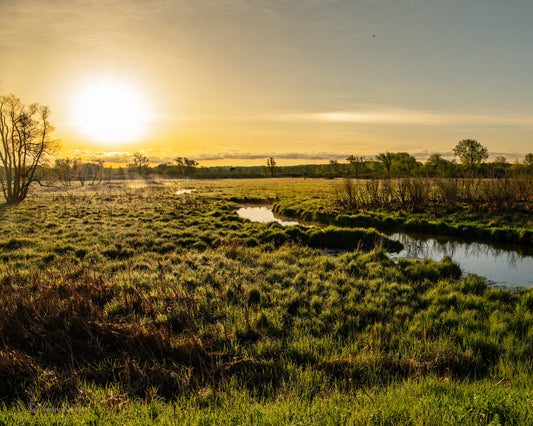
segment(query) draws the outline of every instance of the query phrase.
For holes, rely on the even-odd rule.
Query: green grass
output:
[[[321,181],[281,180],[239,181],[179,181],[133,188],[121,185],[40,191],[19,206],[1,210],[0,271],[0,398],[3,405],[0,423],[108,424],[186,421],[195,424],[242,423],[353,424],[526,424],[531,415],[531,362],[533,353],[533,292],[528,289],[509,290],[490,287],[476,275],[460,279],[461,271],[448,257],[439,262],[389,259],[384,250],[388,240],[376,241],[376,231],[336,227],[321,229],[254,223],[237,217],[240,200],[291,202],[292,198],[308,197],[308,208],[330,208],[334,196]],[[335,258],[324,254],[323,247],[345,247],[346,253]],[[197,189],[196,193],[175,195],[183,187]]]
[[[429,198],[422,209],[413,210],[393,196],[399,184],[395,181],[355,181],[351,184],[354,191],[366,192],[365,185],[375,182],[376,197],[381,200],[379,205],[365,204],[359,207],[347,206],[342,203],[339,193],[343,191],[341,181],[321,182],[329,191],[328,195],[321,193],[313,194],[306,191],[299,194],[298,192],[279,198],[275,203],[273,209],[276,213],[289,217],[343,227],[373,227],[381,231],[387,231],[414,233],[424,233],[454,237],[463,239],[501,243],[510,243],[527,247],[533,246],[533,223],[531,213],[531,179],[528,179],[529,197],[526,201],[522,201],[512,208],[504,208],[493,211],[488,208],[486,200],[482,199],[459,203],[452,211],[448,211],[441,205]],[[481,181],[480,185],[491,185],[491,180]],[[390,194],[382,187],[386,182],[390,189]],[[435,185],[428,181],[426,185]]]
[[[20,405],[0,411],[0,422],[7,425],[32,424],[97,424],[192,424],[196,425],[255,424],[259,425],[302,424],[332,425],[343,424],[394,425],[406,424],[419,425],[449,425],[530,424],[533,417],[533,410],[531,406],[531,392],[524,389],[532,383],[526,378],[517,386],[516,382],[489,380],[473,383],[460,383],[436,377],[423,377],[378,390],[353,387],[349,389],[331,389],[322,396],[314,397],[289,390],[281,397],[275,400],[257,400],[244,391],[235,390],[231,393],[214,394],[206,392],[166,403],[155,395],[150,401],[133,401],[114,390],[88,392],[92,401],[89,405],[55,404],[51,403]]]

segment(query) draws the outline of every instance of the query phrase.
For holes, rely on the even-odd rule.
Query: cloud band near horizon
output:
[[[140,151],[149,158],[152,164],[156,164],[173,163],[176,157],[185,157],[193,159],[197,161],[215,162],[237,160],[265,160],[270,157],[280,160],[302,160],[301,164],[305,164],[305,161],[324,161],[325,164],[332,160],[344,162],[350,153],[342,154],[331,152],[312,152],[308,153],[298,152],[269,152],[261,153],[239,152],[227,152],[191,154],[186,154],[178,153],[171,155],[165,153],[159,154],[149,149]],[[86,161],[92,161],[103,160],[106,162],[114,164],[127,164],[132,162],[133,152],[122,151],[124,152],[115,151],[107,152],[103,151],[71,150],[68,156],[73,157],[79,157]],[[411,153],[418,161],[425,161],[431,154],[438,154],[447,159],[454,159],[452,151],[448,152],[425,150]],[[523,160],[523,154],[511,152],[490,152],[491,158],[498,156],[504,156],[508,161]],[[365,155],[367,160],[375,159],[375,155]]]

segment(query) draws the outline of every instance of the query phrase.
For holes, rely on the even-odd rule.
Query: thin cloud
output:
[[[183,156],[194,159],[198,161],[241,160],[252,160],[265,159],[271,157],[278,159],[299,160],[321,160],[328,161],[332,159],[339,160],[343,160],[349,155],[331,152],[313,152],[309,153],[297,152],[266,152],[262,153],[240,152],[194,153],[176,153],[172,154],[166,153],[157,153],[150,150],[143,150],[142,153],[148,156],[152,164],[167,163],[173,163],[178,156]],[[86,161],[95,161],[102,160],[107,162],[119,164],[132,162],[133,152],[123,151],[108,151],[70,150],[66,156],[74,158],[79,157]]]
[[[1,0],[0,5],[0,45],[18,46],[28,44],[28,37],[41,44],[43,40],[65,41],[65,37],[83,44],[96,44],[107,45],[113,40],[131,41],[127,30],[171,16],[176,20],[192,16],[202,16],[208,13],[223,15],[232,15],[246,11],[251,14],[257,7],[246,0],[191,1],[187,0],[112,0],[93,0],[89,2],[85,0]]]
[[[209,154],[209,153],[197,155],[192,157],[198,160],[210,161],[221,160],[250,160],[265,159],[271,157],[276,159],[307,160],[316,160],[345,159],[347,155],[338,153],[328,152],[303,153],[299,152],[270,152],[260,153],[238,152],[240,153],[232,152],[225,153],[221,153]]]
[[[124,0],[116,0],[112,2],[97,0],[89,3],[82,0],[74,0],[67,2],[63,0],[49,0],[45,1],[27,0],[7,1],[0,4],[0,44],[16,46],[20,44],[26,45],[29,37],[39,42],[43,40],[62,40],[66,38],[85,43],[109,43],[110,39],[127,39],[127,35],[123,33],[124,25],[128,23],[139,25],[154,16],[165,3],[158,3]],[[25,37],[21,38],[22,33]]]
[[[184,156],[200,162],[207,162],[227,160],[263,160],[267,158],[272,157],[278,160],[301,160],[303,165],[307,161],[324,161],[325,164],[331,160],[344,162],[351,153],[321,152],[266,152],[262,153],[242,152],[193,153],[177,153],[171,154],[167,152],[155,152],[149,149],[139,151],[149,158],[150,162],[154,165],[159,164],[174,163],[177,156]],[[79,157],[84,161],[90,161],[94,162],[102,160],[106,163],[125,165],[132,163],[133,152],[123,151],[100,151],[78,150],[70,150],[67,154],[68,157],[75,158]],[[407,152],[419,161],[426,161],[432,154],[439,154],[444,158],[450,160],[456,158],[453,154],[452,150],[446,151],[437,148],[434,150],[429,149]],[[523,153],[513,152],[491,152],[489,162],[497,156],[504,156],[508,162],[512,162],[516,160],[521,160],[525,157]],[[373,160],[378,153],[364,155],[367,160]]]
[[[533,118],[524,116],[487,115],[481,114],[429,113],[415,110],[359,110],[355,111],[336,111],[309,113],[280,115],[276,117],[281,120],[292,121],[300,121],[332,123],[390,125],[416,125],[439,126],[446,125],[479,126],[529,126],[533,125]]]
[[[107,163],[121,164],[122,163],[131,163],[132,161],[133,153],[126,151],[98,151],[80,150],[75,149],[68,151],[66,156],[74,158],[80,158],[84,161],[90,162],[103,161]]]

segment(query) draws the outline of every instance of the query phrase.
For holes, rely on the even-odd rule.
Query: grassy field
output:
[[[329,227],[320,229],[253,223],[238,217],[236,211],[242,203],[275,203],[281,211],[341,225],[340,215],[352,217],[357,214],[338,210],[334,180],[247,180],[141,182],[36,191],[20,206],[0,210],[0,401],[0,424],[42,423],[117,424],[131,423],[254,424],[528,424],[533,420],[533,291],[526,289],[510,290],[489,287],[479,276],[461,277],[460,269],[447,258],[439,262],[388,259],[385,251],[399,248],[372,229]],[[326,256],[324,248],[342,248],[347,251],[339,257]],[[176,195],[176,191],[194,188],[194,193]],[[505,227],[518,227],[510,218]],[[533,231],[519,220],[525,233]]]

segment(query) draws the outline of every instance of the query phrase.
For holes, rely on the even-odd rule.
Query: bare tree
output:
[[[101,184],[105,177],[105,170],[104,161],[100,159],[99,159],[95,161],[97,162],[91,164],[92,174],[92,179],[91,185],[97,185]]]
[[[81,158],[77,158],[72,161],[72,171],[73,177],[79,181],[83,187],[88,178],[90,169],[91,169],[90,165],[82,162]]]
[[[267,160],[266,168],[265,170],[269,173],[271,177],[274,177],[277,169],[276,162],[274,158],[273,157],[269,157]]]
[[[67,186],[71,185],[73,171],[72,162],[71,158],[65,157],[67,158],[57,158],[55,161],[55,165],[54,167],[57,178],[63,185]]]
[[[53,127],[48,120],[50,113],[49,108],[35,103],[28,106],[24,105],[19,98],[12,94],[0,97],[0,135],[1,139],[0,154],[1,167],[0,172],[0,180],[6,204],[17,204],[25,199],[32,182],[38,181],[38,168],[43,163],[45,154],[52,149],[53,143],[49,138],[49,134],[53,131]]]
[[[129,166],[137,169],[140,176],[142,176],[147,170],[149,165],[149,161],[148,157],[144,155],[140,152],[135,152],[133,155],[133,162]]]

